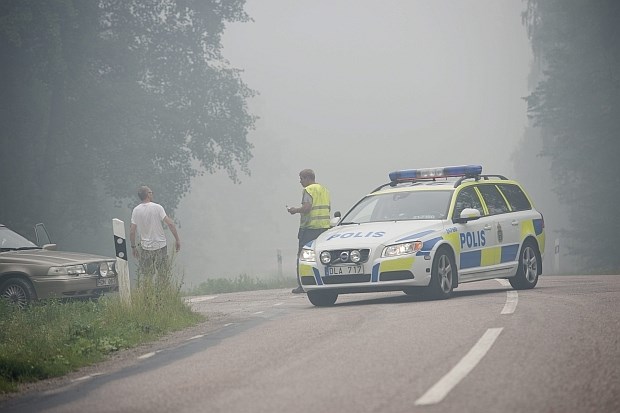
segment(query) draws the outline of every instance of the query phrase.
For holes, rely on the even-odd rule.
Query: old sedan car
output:
[[[60,251],[55,251],[55,244],[37,245],[0,223],[0,297],[12,303],[22,307],[35,300],[54,298],[95,298],[100,296],[104,293],[118,290],[117,275],[115,269],[116,258],[102,256],[76,252]]]

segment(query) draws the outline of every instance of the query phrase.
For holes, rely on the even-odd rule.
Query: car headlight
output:
[[[322,253],[321,251],[320,257],[321,263],[325,264],[325,265],[330,263],[331,261],[331,253],[328,251],[323,251]]]
[[[315,254],[314,250],[303,248],[301,252],[299,258],[300,261],[311,262],[316,262]]]
[[[48,271],[48,275],[68,275],[77,276],[81,274],[86,274],[86,267],[82,264],[77,265],[61,266],[50,267]]]
[[[107,262],[101,262],[99,266],[99,273],[102,277],[113,276],[114,274],[113,270],[113,266],[111,265]]]
[[[392,245],[385,247],[382,253],[382,257],[394,257],[396,256],[412,254],[420,250],[421,250],[423,243],[420,241],[412,241],[414,242],[409,242]]]
[[[352,250],[349,255],[350,262],[357,263],[361,260],[361,254],[359,250]]]

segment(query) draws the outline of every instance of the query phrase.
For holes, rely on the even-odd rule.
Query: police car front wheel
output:
[[[327,291],[310,291],[306,294],[309,300],[313,305],[320,307],[325,306],[329,306],[334,305],[337,299],[338,295],[339,294]]]
[[[443,247],[437,252],[434,259],[431,272],[431,280],[427,290],[430,297],[436,299],[446,299],[450,297],[453,290],[456,273],[456,267],[454,259],[448,248]]]

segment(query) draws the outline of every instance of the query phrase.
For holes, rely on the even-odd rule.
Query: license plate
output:
[[[100,278],[96,280],[96,283],[97,287],[108,286],[116,285],[116,278]]]
[[[344,265],[342,266],[332,266],[326,268],[326,275],[329,276],[342,275],[346,275],[363,274],[363,265]]]

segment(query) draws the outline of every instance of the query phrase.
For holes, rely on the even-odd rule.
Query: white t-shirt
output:
[[[159,204],[152,202],[138,204],[133,210],[131,218],[131,223],[136,225],[140,236],[141,246],[144,250],[159,250],[167,245],[162,222],[166,215],[164,208]]]

